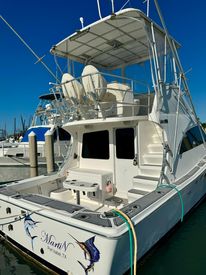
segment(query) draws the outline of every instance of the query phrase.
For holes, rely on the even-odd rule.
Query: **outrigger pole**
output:
[[[173,41],[171,41],[169,33],[164,20],[160,7],[158,3],[158,0],[154,0],[154,3],[158,14],[163,27],[165,31],[168,43],[171,50],[179,71],[180,73],[180,77],[182,80],[184,87],[186,93],[189,98],[189,99],[196,122],[199,128],[200,134],[203,141],[204,147],[206,149],[205,139],[202,133],[199,118],[198,120],[197,114],[195,110],[194,106],[190,92],[182,65],[177,52],[176,46],[175,46]],[[180,90],[179,88],[179,92],[180,94]],[[180,99],[180,95],[179,93],[179,97]],[[176,126],[177,128],[177,125]],[[174,149],[175,151],[175,148]]]
[[[2,20],[10,29],[20,40],[27,48],[35,57],[37,60],[38,61],[34,64],[36,64],[40,62],[46,69],[50,74],[57,82],[58,83],[60,83],[59,79],[56,76],[48,66],[44,63],[43,59],[44,55],[43,57],[39,57],[33,50],[25,41],[15,30],[3,17],[3,16],[0,15],[0,19],[2,19]]]
[[[194,106],[192,100],[190,92],[186,79],[183,68],[178,55],[177,52],[176,47],[175,47],[173,42],[171,41],[169,33],[167,28],[163,17],[157,0],[154,0],[155,5],[161,22],[163,27],[165,31],[168,42],[169,45],[176,63],[178,68],[180,72],[180,77],[182,78],[184,87],[187,94],[190,100],[190,102],[192,109],[194,115],[198,123],[198,118],[196,114]]]

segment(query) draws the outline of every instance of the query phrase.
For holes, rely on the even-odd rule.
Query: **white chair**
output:
[[[71,98],[78,100],[78,102],[80,102],[83,94],[83,88],[82,84],[71,75],[68,73],[64,73],[66,74],[63,74],[61,82],[62,84],[62,90],[65,98],[68,99],[73,99]]]
[[[90,100],[94,101],[95,99],[97,100],[101,100],[105,93],[107,88],[107,84],[105,79],[104,78],[96,68],[92,65],[88,65],[83,69],[82,76],[82,83],[86,94]]]
[[[128,116],[137,115],[139,111],[139,103],[138,101],[134,101],[134,97],[133,93],[128,85],[116,82],[112,82],[114,83],[109,83],[107,86],[107,93],[114,96],[117,103],[117,115],[120,116]]]
[[[133,93],[128,85],[116,82],[112,82],[114,83],[109,83],[107,86],[107,91],[112,94],[116,97],[116,101],[119,102],[134,103],[134,98]]]

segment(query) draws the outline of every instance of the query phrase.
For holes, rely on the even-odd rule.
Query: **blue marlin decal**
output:
[[[30,215],[29,214],[25,216],[24,221],[24,228],[27,235],[28,236],[29,236],[31,240],[32,249],[33,251],[33,243],[34,239],[38,236],[32,236],[31,233],[31,229],[35,229],[34,228],[38,222],[36,222],[32,219]]]
[[[94,243],[95,239],[95,236],[92,237],[84,242],[80,242],[71,235],[69,234],[76,242],[80,247],[83,250],[84,254],[86,260],[89,260],[90,264],[86,267],[79,261],[78,261],[80,265],[81,265],[85,272],[85,275],[88,275],[88,273],[90,270],[94,270],[94,266],[95,262],[98,262],[100,258],[100,253],[98,249],[97,248]]]

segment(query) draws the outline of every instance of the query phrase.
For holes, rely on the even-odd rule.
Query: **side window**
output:
[[[202,129],[201,128],[202,133],[203,134],[201,135],[200,131],[198,126],[195,127],[189,130],[189,134],[191,141],[195,146],[194,147],[199,145],[203,143],[202,138],[202,136],[203,135],[204,137],[204,133]]]
[[[187,131],[182,141],[182,143],[180,149],[180,154],[181,154],[193,148],[197,147],[197,146],[202,144],[203,143],[202,136],[203,136],[206,141],[206,135],[205,133],[201,128],[201,132],[198,126],[196,126]],[[202,132],[202,134],[200,133]]]
[[[83,134],[83,138],[82,155],[83,158],[96,159],[109,159],[109,132],[107,131],[100,131],[96,132],[92,132]]]
[[[181,147],[180,150],[180,154],[181,154],[191,149],[192,149],[192,147],[188,138],[187,135],[185,135],[182,141]]]
[[[116,129],[116,157],[120,159],[134,159],[135,155],[134,142],[134,129],[132,128],[122,128],[120,129]]]

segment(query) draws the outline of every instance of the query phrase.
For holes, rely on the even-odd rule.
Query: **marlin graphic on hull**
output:
[[[24,228],[27,235],[31,239],[32,251],[33,249],[33,242],[36,237],[37,239],[37,236],[32,236],[31,234],[31,230],[34,229],[34,228],[38,222],[36,222],[32,219],[30,215],[29,214],[25,216],[24,221]]]
[[[97,248],[94,243],[95,239],[95,236],[92,237],[84,242],[80,242],[71,235],[69,234],[76,242],[80,247],[83,250],[84,254],[86,260],[89,260],[90,264],[86,267],[79,261],[78,261],[80,265],[81,265],[85,272],[85,275],[88,275],[88,272],[92,270],[94,270],[94,264],[99,261],[100,257],[100,253],[98,249]]]

